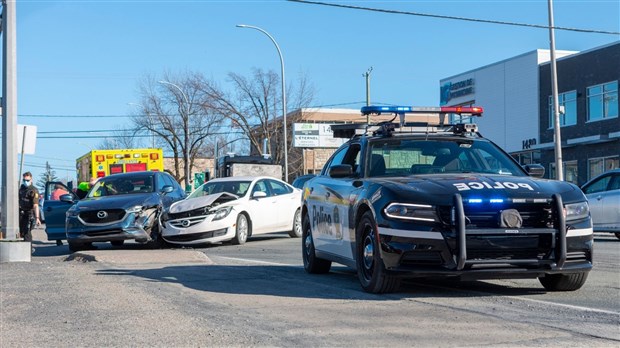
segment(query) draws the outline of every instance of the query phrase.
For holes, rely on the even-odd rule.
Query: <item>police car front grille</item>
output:
[[[466,251],[468,260],[508,260],[531,259],[543,259],[549,256],[552,249],[552,234],[539,235],[535,234],[529,235],[513,235],[509,236],[503,235],[481,235],[467,236],[466,243],[467,247]]]
[[[111,223],[113,222],[122,220],[125,216],[126,212],[122,209],[106,209],[108,210],[100,210],[84,211],[79,214],[79,218],[86,223],[99,224]],[[107,214],[99,214],[103,211]],[[103,217],[99,217],[103,215],[107,215]]]
[[[518,211],[523,221],[521,228],[554,228],[554,222],[551,203],[543,203],[539,204],[529,203],[520,204],[516,203],[498,204],[496,207],[490,204],[480,205],[465,204],[464,207],[466,219],[466,229],[481,228],[491,229],[494,228],[501,228],[500,221],[501,211],[509,209],[514,209]],[[439,213],[441,220],[448,225],[454,226],[453,217],[453,207],[441,207]]]

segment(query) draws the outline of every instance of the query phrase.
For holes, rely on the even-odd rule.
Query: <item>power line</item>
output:
[[[314,5],[318,5],[342,8],[361,10],[376,12],[407,15],[416,16],[446,19],[465,21],[484,23],[505,25],[527,27],[543,29],[550,29],[550,27],[545,25],[530,24],[524,23],[480,19],[461,17],[442,15],[403,11],[382,9],[348,5],[328,3],[315,1],[299,0],[286,0],[288,1]],[[620,35],[620,32],[586,29],[553,26],[553,29],[558,30],[592,33],[616,35]]]

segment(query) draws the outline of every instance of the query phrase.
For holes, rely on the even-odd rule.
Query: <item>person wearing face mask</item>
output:
[[[19,206],[20,216],[19,223],[20,237],[27,241],[32,241],[32,235],[31,231],[34,225],[40,225],[39,208],[39,193],[37,189],[33,184],[32,175],[30,172],[25,172],[23,176],[22,184],[19,190]]]

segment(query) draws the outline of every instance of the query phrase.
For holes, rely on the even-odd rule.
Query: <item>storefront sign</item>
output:
[[[472,78],[464,80],[460,81],[454,83],[450,82],[445,83],[440,89],[440,105],[444,105],[448,104],[450,100],[464,96],[472,94],[475,92],[474,85],[475,80]]]
[[[343,144],[346,140],[341,138],[333,138],[333,133],[331,129],[331,124],[307,123],[294,123],[293,132],[293,147],[314,148],[336,148]]]

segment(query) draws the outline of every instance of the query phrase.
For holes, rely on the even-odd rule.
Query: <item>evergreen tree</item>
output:
[[[49,164],[49,162],[46,162],[46,166],[45,171],[41,174],[39,179],[36,184],[41,194],[44,194],[45,190],[45,186],[46,182],[53,181],[59,181],[58,177],[57,177],[55,172]]]

